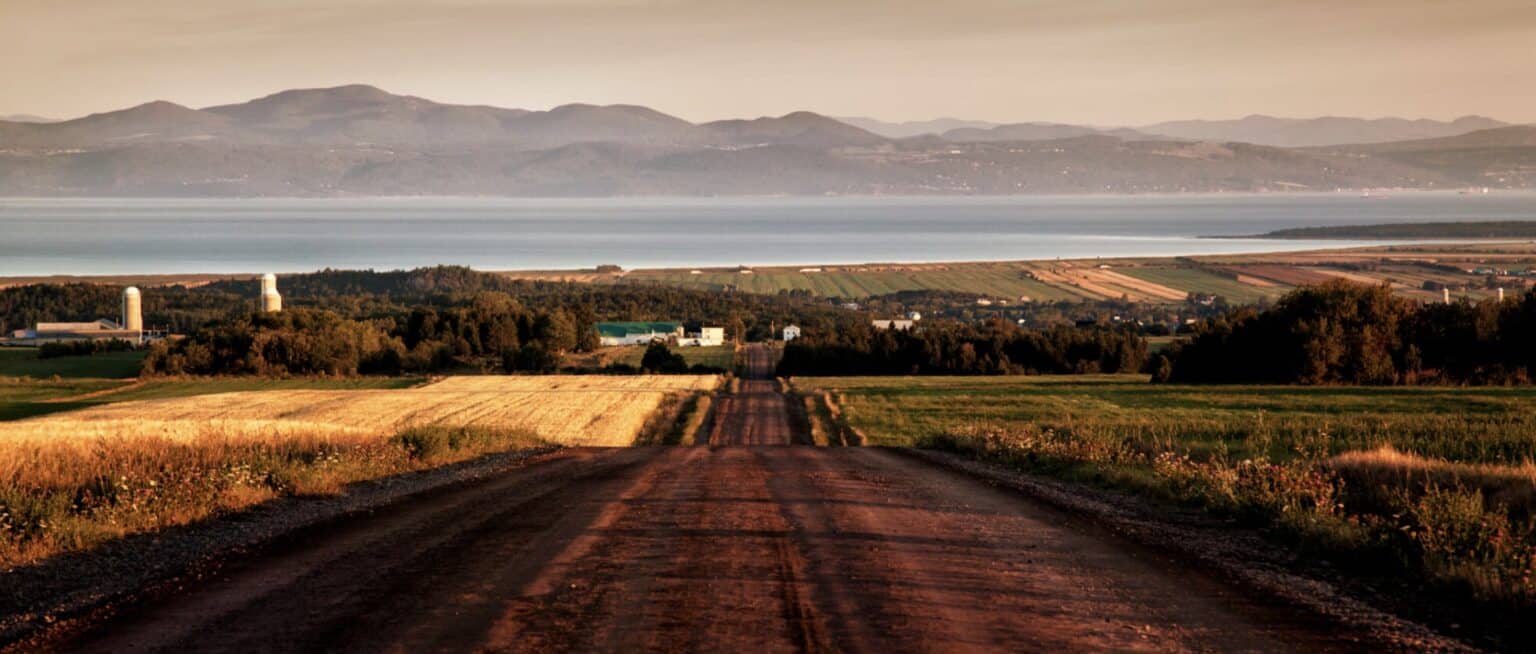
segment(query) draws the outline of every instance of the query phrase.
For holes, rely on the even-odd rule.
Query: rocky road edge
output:
[[[1176,517],[1142,499],[1068,482],[1045,478],[947,452],[912,449],[894,449],[904,455],[957,471],[1024,495],[1071,516],[1091,521],[1134,543],[1161,551],[1210,571],[1239,586],[1319,615],[1375,644],[1402,652],[1481,652],[1473,646],[1371,606],[1345,593],[1333,583],[1295,573],[1284,563],[1294,557],[1275,544],[1250,531],[1220,524],[1209,517],[1181,513]]]
[[[21,649],[47,635],[109,614],[119,606],[202,579],[242,554],[273,545],[304,530],[339,521],[357,514],[380,510],[407,499],[469,485],[542,458],[560,448],[551,446],[493,454],[446,466],[347,485],[344,494],[329,497],[281,498],[238,513],[151,533],[136,534],[86,552],[63,555],[32,565],[0,571],[0,652]]]

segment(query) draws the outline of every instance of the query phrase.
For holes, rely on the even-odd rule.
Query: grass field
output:
[[[5,347],[0,349],[0,377],[28,377],[44,379],[56,376],[63,378],[85,378],[126,379],[138,376],[145,353],[141,351],[106,352],[90,356],[76,356],[39,359],[36,348],[19,348]]]
[[[603,347],[591,352],[581,353],[568,353],[562,365],[568,368],[593,370],[615,364],[623,364],[639,369],[646,347],[638,346],[625,346]],[[697,347],[674,347],[669,350],[682,357],[689,366],[704,365],[726,371],[733,370],[735,364],[736,346],[732,344],[719,346]]]
[[[1536,387],[1498,388],[1184,386],[1148,384],[1142,375],[1094,375],[1086,376],[986,377],[886,377],[798,378],[795,385],[826,390],[848,397],[843,408],[853,423],[881,445],[912,445],[927,436],[977,424],[1026,424],[1112,431],[1120,436],[1149,441],[1173,438],[1197,452],[1224,448],[1235,455],[1291,458],[1296,441],[1326,430],[1330,453],[1393,446],[1401,451],[1465,462],[1517,465],[1536,456]]]
[[[1536,437],[1536,388],[1462,388],[1190,386],[1152,385],[1139,376],[1057,377],[801,378],[795,387],[828,397],[843,421],[871,444],[942,448],[1022,468],[1198,506],[1273,530],[1303,547],[1327,552],[1375,574],[1413,579],[1504,608],[1527,606],[1536,596]]]
[[[423,383],[423,378],[358,377],[354,378],[301,378],[279,379],[245,378],[175,379],[159,379],[136,383],[124,380],[82,378],[53,380],[41,379],[0,378],[0,422],[80,409],[117,402],[158,399],[247,391],[324,389],[329,390],[391,389],[406,388]]]
[[[702,365],[729,371],[734,367],[736,350],[734,345],[724,345],[720,346],[696,347],[678,347],[670,349],[673,353],[682,356],[689,366]],[[615,361],[639,368],[646,348],[642,346],[627,346],[619,348],[613,348]]]
[[[124,535],[192,522],[283,496],[337,493],[349,483],[437,466],[492,452],[550,444],[626,445],[633,442],[661,406],[712,388],[720,381],[716,376],[568,376],[500,377],[451,377],[430,385],[388,390],[250,390],[273,386],[229,379],[222,387],[243,390],[186,397],[169,384],[131,389],[147,398],[7,423],[0,437],[0,569],[99,544]],[[53,396],[85,389],[29,386],[32,397]]]
[[[793,290],[809,291],[819,296],[851,299],[911,290],[948,290],[972,293],[989,297],[1016,300],[1021,297],[1043,300],[1072,299],[1076,294],[1028,278],[1020,266],[1008,264],[966,264],[953,267],[936,266],[916,267],[876,267],[826,269],[820,272],[802,272],[797,270],[765,269],[748,274],[731,271],[705,271],[695,276],[688,271],[640,271],[627,275],[622,283],[659,284],[713,290],[732,288],[748,292],[770,294]]]

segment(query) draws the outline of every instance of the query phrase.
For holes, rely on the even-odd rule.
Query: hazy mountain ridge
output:
[[[948,117],[921,121],[890,122],[868,117],[833,117],[837,120],[875,134],[892,139],[902,139],[928,135],[938,135],[957,129],[977,129],[984,130],[999,126],[996,122],[952,118]]]
[[[1445,137],[1507,126],[1504,122],[1480,116],[1465,116],[1452,121],[1394,118],[1367,119],[1346,117],[1325,117],[1302,119],[1254,115],[1235,120],[1196,120],[1163,122],[1137,127],[1139,131],[1172,137],[1199,140],[1235,141],[1282,147],[1300,147],[1388,142]]]
[[[1372,187],[1536,186],[1536,128],[1503,128],[1426,141],[1300,149],[1162,137],[1139,130],[1111,130],[1041,123],[955,128],[942,137],[931,135],[892,139],[813,112],[696,124],[640,106],[570,104],[543,111],[446,104],[355,85],[326,89],[293,89],[240,104],[194,109],[163,101],[51,124],[0,122],[0,195],[269,196],[389,195],[663,195],[1180,192],[1299,190]]]
[[[961,128],[948,131],[940,135],[946,140],[957,142],[1009,141],[1036,141],[1078,137],[1092,135],[1106,135],[1128,140],[1166,140],[1166,138],[1153,135],[1126,128],[1103,129],[1076,125],[1049,123],[1019,123],[1015,124],[998,125],[987,129],[969,128]]]
[[[0,115],[0,121],[22,123],[46,123],[59,122],[55,119],[29,114],[13,114],[9,115]]]

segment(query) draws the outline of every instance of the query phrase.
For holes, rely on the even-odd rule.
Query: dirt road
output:
[[[714,424],[708,439],[709,445],[774,445],[809,444],[808,434],[795,434],[791,428],[786,400],[773,376],[773,371],[776,364],[771,350],[759,343],[746,348],[747,368],[737,391],[720,397]]]
[[[305,534],[286,545],[228,566],[216,578],[126,611],[58,646],[63,650],[108,651],[615,651],[797,652],[802,651],[1339,651],[1356,649],[1308,618],[1252,601],[1205,577],[976,479],[889,450],[782,446],[792,441],[783,402],[768,379],[747,380],[714,442],[782,445],[579,449],[557,452],[488,481],[419,499]]]

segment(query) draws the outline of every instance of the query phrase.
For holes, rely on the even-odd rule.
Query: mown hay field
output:
[[[222,438],[267,437],[295,434],[360,436],[386,434],[417,426],[471,426],[502,429],[526,429],[551,442],[568,445],[628,446],[668,393],[712,389],[717,379],[711,376],[457,376],[416,388],[376,390],[285,390],[238,392],[120,402],[11,423],[5,433],[4,442],[151,437],[190,440],[215,434]]]
[[[203,381],[170,382],[181,386],[123,389],[157,399],[128,401],[3,423],[0,429],[0,570],[91,547],[131,534],[154,531],[244,509],[279,497],[340,493],[348,484],[446,465],[483,455],[551,445],[630,445],[665,401],[676,405],[678,397],[715,388],[717,376],[578,376],[454,377],[412,388],[347,390],[317,388],[217,393],[187,397],[165,397],[167,392]],[[46,397],[88,389],[71,387],[36,389]],[[243,380],[229,380],[228,387],[250,386]]]

